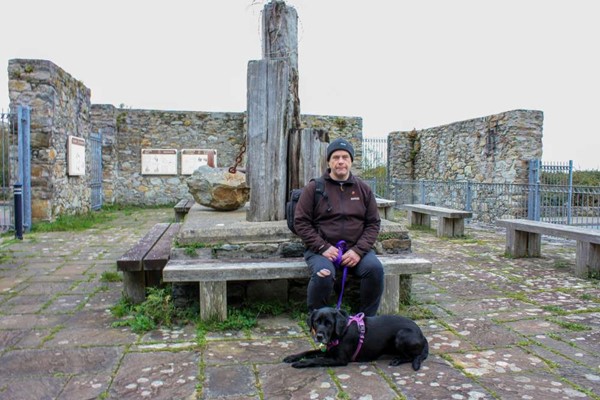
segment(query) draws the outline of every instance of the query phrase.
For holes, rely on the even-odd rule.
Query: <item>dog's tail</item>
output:
[[[427,341],[425,338],[425,341],[422,352],[417,356],[413,359],[412,364],[413,370],[418,371],[419,370],[423,361],[428,357],[429,353],[429,346]]]

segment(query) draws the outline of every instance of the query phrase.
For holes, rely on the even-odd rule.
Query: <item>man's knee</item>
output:
[[[317,272],[316,276],[323,278],[329,277],[331,275],[331,271],[325,268]]]

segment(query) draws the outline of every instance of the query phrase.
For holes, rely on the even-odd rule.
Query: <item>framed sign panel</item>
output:
[[[68,144],[67,148],[68,156],[68,175],[73,176],[85,176],[85,147],[86,141],[82,138],[70,135],[68,137]]]
[[[177,175],[177,149],[142,149],[141,159],[142,171],[141,170],[142,175]]]
[[[207,165],[214,168],[217,166],[217,149],[181,149],[181,175],[191,175],[199,167],[203,165]]]

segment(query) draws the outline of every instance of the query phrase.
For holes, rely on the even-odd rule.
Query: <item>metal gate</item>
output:
[[[363,138],[362,147],[362,165],[361,178],[370,184],[377,197],[389,197],[389,187],[387,173],[387,158],[388,148],[387,138]]]
[[[90,135],[91,155],[91,206],[92,210],[99,210],[102,206],[103,202],[102,183],[102,141],[101,130],[97,133],[93,133]]]
[[[22,225],[20,229],[30,230],[31,226],[31,180],[30,157],[30,111],[28,107],[19,106],[15,112],[0,112],[0,232],[15,230],[15,209],[13,188],[15,184],[22,185],[22,201],[19,205]]]

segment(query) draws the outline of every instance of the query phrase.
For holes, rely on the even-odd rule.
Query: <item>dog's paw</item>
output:
[[[305,368],[309,366],[309,362],[308,364],[305,360],[300,360],[302,361],[293,362],[291,365],[292,367],[297,368]]]
[[[300,356],[299,358],[297,355],[292,355],[285,357],[283,360],[283,362],[288,363],[292,363],[300,360]]]

